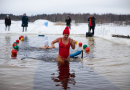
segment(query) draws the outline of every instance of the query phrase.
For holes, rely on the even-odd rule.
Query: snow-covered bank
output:
[[[121,35],[125,35],[125,36],[129,35],[130,37],[130,26],[115,26],[107,25],[103,25],[101,26],[97,26],[95,30],[95,36],[103,38],[111,41],[117,43],[124,44],[130,46],[130,38],[126,38],[112,37],[112,34]]]
[[[5,31],[5,29],[4,20],[0,20],[0,34],[7,34],[5,33],[16,34],[43,34],[48,35],[46,34],[51,34],[56,35],[54,34],[59,34],[61,35],[65,27],[65,25],[56,25],[54,24],[56,23],[52,22],[45,20],[36,20],[36,21],[32,23],[30,22],[28,25],[27,32],[22,32],[21,21],[12,21],[11,28],[10,26],[10,31]],[[105,25],[96,25],[95,30],[95,36],[98,37],[106,39],[112,41],[116,43],[126,44],[126,45],[130,46],[130,39],[124,38],[120,38],[112,37],[112,34],[127,35],[129,35],[130,37],[130,26],[116,26],[113,24],[109,24]],[[85,35],[88,30],[88,23],[82,23],[78,24],[72,24],[71,29],[70,31],[71,35],[81,35],[85,36]],[[44,23],[47,22],[48,22],[48,26],[46,27]]]

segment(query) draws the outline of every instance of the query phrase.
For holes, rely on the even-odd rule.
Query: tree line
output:
[[[120,14],[114,14],[110,13],[106,14],[100,14],[102,15],[98,14],[88,14],[90,13],[79,14],[65,13],[61,14],[57,13],[58,14],[44,14],[34,15],[28,16],[29,20],[29,22],[33,22],[38,19],[44,19],[54,22],[65,22],[65,20],[67,16],[68,15],[69,15],[71,19],[75,21],[75,23],[88,23],[88,19],[91,15],[92,16],[96,17],[96,23],[108,23],[121,22],[126,21],[124,22],[129,23],[130,19],[130,14],[125,15],[123,14],[118,15]],[[21,20],[23,15],[18,15],[8,14],[12,20]],[[0,19],[5,19],[5,18],[7,14],[0,14]]]

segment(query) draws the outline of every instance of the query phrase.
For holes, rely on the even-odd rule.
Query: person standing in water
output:
[[[5,32],[8,26],[8,31],[10,31],[11,20],[8,14],[7,17],[5,19]]]
[[[75,45],[76,41],[72,39],[69,38],[70,33],[69,28],[70,27],[66,27],[63,32],[63,37],[60,37],[51,42],[52,48],[55,48],[54,44],[58,42],[59,42],[59,55],[58,53],[56,60],[57,58],[57,62],[58,61],[61,63],[63,63],[67,61],[70,61],[70,52],[69,54],[70,47],[70,45],[72,49],[75,49]]]
[[[24,33],[24,28],[25,26],[25,31],[27,31],[28,23],[28,16],[27,18],[26,13],[24,13],[24,16],[22,18],[22,22],[23,31]]]

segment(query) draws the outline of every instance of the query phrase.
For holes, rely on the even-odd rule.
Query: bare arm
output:
[[[75,45],[76,41],[72,39],[70,41],[72,49],[75,49]]]
[[[53,41],[51,43],[52,48],[55,48],[54,44],[60,41],[60,38],[58,38]]]
[[[48,49],[49,47],[49,49],[53,47],[49,46]]]
[[[46,49],[46,47],[44,46],[39,48]]]

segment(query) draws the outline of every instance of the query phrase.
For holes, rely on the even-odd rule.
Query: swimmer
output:
[[[75,49],[75,45],[76,41],[72,39],[69,38],[70,33],[69,28],[70,27],[66,27],[63,32],[63,37],[60,37],[55,40],[51,42],[52,48],[55,48],[54,44],[58,42],[59,42],[59,54],[57,56],[56,60],[62,63],[67,62],[65,61],[70,61],[70,54],[69,49],[70,51],[70,45],[72,49]]]
[[[42,46],[41,48],[45,49],[49,49],[53,47],[49,46],[48,37],[46,35],[45,39],[43,48]]]

